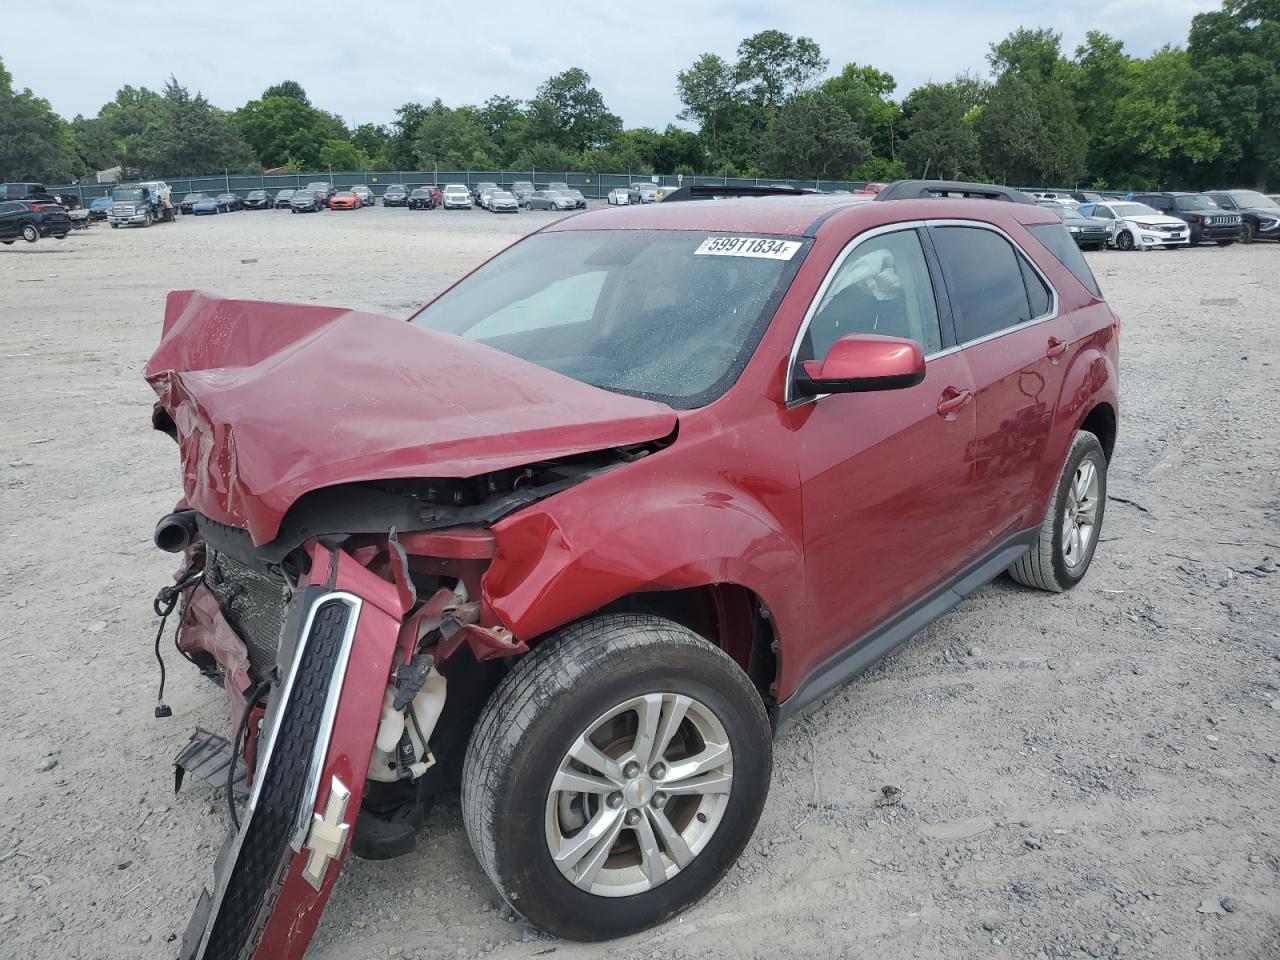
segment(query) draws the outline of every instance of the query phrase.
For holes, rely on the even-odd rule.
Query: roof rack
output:
[[[666,203],[696,200],[708,200],[726,198],[780,196],[803,196],[803,191],[797,188],[783,185],[771,186],[735,186],[706,184],[698,185],[691,185],[680,188],[667,196],[662,202]]]
[[[922,199],[957,196],[966,198],[989,199],[1031,204],[1033,200],[1024,193],[1016,189],[998,185],[956,181],[932,180],[900,180],[886,185],[874,198],[878,201],[909,199]]]

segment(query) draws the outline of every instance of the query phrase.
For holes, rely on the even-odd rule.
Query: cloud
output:
[[[223,0],[218,9],[150,0],[115,0],[108,14],[97,0],[66,0],[56,5],[18,5],[4,13],[7,37],[48,37],[60,54],[51,59],[47,43],[11,43],[0,54],[18,86],[29,86],[64,115],[94,115],[122,84],[160,88],[170,73],[223,108],[235,108],[280,79],[299,80],[317,105],[340,114],[351,124],[391,121],[396,106],[409,100],[478,103],[497,93],[528,99],[544,79],[573,65],[585,68],[627,126],[665,126],[680,111],[674,76],[706,50],[731,59],[741,38],[770,27],[816,39],[836,71],[847,62],[869,63],[896,76],[900,96],[927,80],[944,80],[964,70],[985,72],[987,47],[1021,25],[1061,30],[1065,50],[1070,53],[1091,28],[1120,37],[1133,55],[1145,55],[1166,43],[1184,43],[1192,15],[1221,6],[1212,0],[1078,0],[1069,6],[1047,0],[917,0],[892,6],[867,0],[809,0],[805,3],[694,1],[646,13],[615,5],[546,0],[534,6],[497,0],[479,9],[442,13],[415,0],[383,0],[371,16],[337,0],[311,0],[305,7],[266,0]],[[130,56],[105,51],[122,43],[132,46]]]

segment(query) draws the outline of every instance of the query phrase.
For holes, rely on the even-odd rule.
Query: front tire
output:
[[[1047,513],[1040,528],[1038,542],[1007,570],[1010,577],[1023,585],[1055,593],[1069,590],[1082,580],[1090,565],[1099,539],[1105,513],[1107,481],[1107,462],[1101,443],[1095,434],[1079,430],[1074,437]]]
[[[1117,235],[1116,241],[1116,245],[1119,250],[1128,252],[1133,250],[1135,246],[1133,235],[1128,231],[1123,231]]]
[[[612,615],[591,618],[558,631],[516,666],[485,705],[470,742],[463,771],[462,808],[464,822],[478,860],[503,898],[530,922],[559,937],[593,941],[623,936],[664,921],[705,895],[736,860],[753,831],[767,795],[771,768],[771,732],[761,699],[744,672],[724,653],[681,625],[654,616]]]

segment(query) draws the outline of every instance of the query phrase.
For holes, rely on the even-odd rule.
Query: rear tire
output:
[[[1079,430],[1074,437],[1035,545],[1008,569],[1009,576],[1020,584],[1055,593],[1071,589],[1083,578],[1091,563],[1102,528],[1106,503],[1107,462],[1101,443],[1095,434]]]
[[[504,899],[531,923],[560,937],[592,941],[617,937],[652,926],[676,914],[706,894],[737,859],[755,827],[767,796],[771,767],[771,732],[761,699],[747,676],[727,655],[683,626],[654,616],[612,615],[591,618],[561,629],[515,666],[485,705],[468,747],[463,773],[461,811],[476,857]],[[642,713],[650,718],[648,743],[638,736]]]
[[[21,229],[21,233],[22,239],[29,243],[34,243],[38,241],[39,237],[39,230],[32,224],[24,224]]]

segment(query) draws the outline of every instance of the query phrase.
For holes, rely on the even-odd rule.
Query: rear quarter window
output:
[[[1096,296],[1103,297],[1100,288],[1087,262],[1063,223],[1031,225],[1027,228],[1031,234],[1089,290]]]

